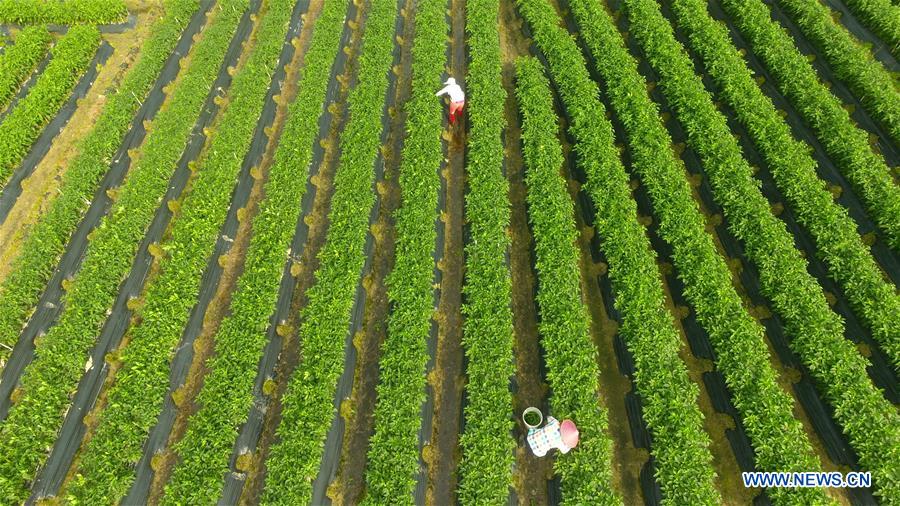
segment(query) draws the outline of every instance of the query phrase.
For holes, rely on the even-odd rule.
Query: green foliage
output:
[[[317,475],[327,429],[335,415],[334,398],[337,383],[342,371],[345,344],[354,297],[365,261],[365,245],[370,213],[375,202],[373,165],[381,142],[383,109],[388,88],[387,76],[393,62],[394,22],[397,12],[394,0],[372,0],[364,31],[358,69],[358,84],[350,91],[348,99],[349,116],[340,141],[341,155],[334,182],[335,190],[329,215],[330,225],[323,248],[318,255],[320,265],[315,274],[316,282],[307,292],[309,304],[302,310],[299,336],[303,359],[289,380],[283,400],[283,418],[277,430],[280,441],[271,448],[262,502],[268,504],[305,504],[310,502],[312,481]]]
[[[72,90],[91,62],[100,42],[100,32],[94,27],[79,25],[70,29],[66,35],[50,50],[51,58],[50,62],[29,90],[27,96],[15,105],[0,125],[0,185],[5,184],[25,157],[34,142],[71,94]]]
[[[72,234],[89,204],[100,182],[131,124],[132,120],[177,43],[192,14],[198,7],[198,0],[168,0],[165,17],[152,27],[150,36],[142,47],[141,56],[118,90],[110,94],[94,127],[78,145],[78,152],[63,175],[58,195],[50,201],[49,208],[28,233],[18,255],[11,261],[9,274],[0,285],[0,343],[10,347],[14,346],[26,320],[38,302],[42,289],[48,281]],[[8,350],[0,345],[0,368],[9,355]]]
[[[716,200],[722,207],[731,233],[743,241],[746,256],[758,266],[762,291],[770,300],[792,337],[791,346],[804,363],[824,395],[835,408],[836,416],[859,456],[861,465],[872,472],[877,486],[885,498],[897,498],[900,484],[896,471],[900,456],[900,417],[895,409],[872,383],[866,371],[868,362],[844,336],[843,322],[829,307],[821,288],[807,271],[807,263],[798,250],[784,224],[771,213],[771,209],[728,127],[726,119],[716,108],[700,77],[694,73],[693,62],[675,38],[671,27],[661,13],[655,0],[626,0],[631,31],[640,43],[648,60],[660,75],[660,86],[688,135],[688,142],[702,159]]]
[[[569,132],[574,139],[577,163],[586,175],[585,189],[596,207],[595,226],[607,259],[617,307],[622,313],[623,321],[620,331],[635,360],[635,384],[643,402],[643,413],[653,438],[652,452],[658,465],[657,477],[666,501],[671,504],[719,504],[721,500],[715,486],[708,435],[703,431],[703,415],[697,405],[698,387],[690,381],[685,364],[678,356],[682,341],[665,306],[665,298],[654,253],[642,225],[638,222],[636,204],[631,195],[628,178],[614,143],[613,130],[599,97],[598,87],[590,78],[581,52],[572,37],[559,26],[557,14],[545,0],[518,0],[519,8],[532,29],[535,42],[548,61],[552,77],[570,119]],[[581,488],[581,484],[591,482],[599,470],[575,467],[570,459],[559,459],[557,467],[564,481],[563,499],[572,504],[586,504],[595,501],[595,494]],[[669,149],[667,145],[654,145],[653,150]]]
[[[889,168],[882,157],[871,149],[866,131],[855,126],[841,103],[819,79],[809,61],[798,50],[789,34],[776,22],[772,20],[769,8],[761,0],[722,0],[722,6],[751,45],[754,52],[762,60],[774,77],[781,92],[792,102],[804,119],[813,129],[829,156],[855,188],[873,220],[885,235],[886,242],[895,250],[900,250],[900,187],[894,182]]]
[[[818,179],[815,162],[808,146],[792,137],[790,128],[779,115],[771,101],[757,86],[737,50],[731,45],[727,29],[709,16],[703,2],[696,0],[676,0],[672,6],[679,23],[688,33],[691,45],[703,59],[710,75],[719,85],[720,92],[750,133],[769,165],[776,183],[791,204],[800,223],[810,231],[816,241],[820,255],[828,263],[830,276],[841,285],[847,298],[885,350],[896,368],[900,368],[900,300],[891,284],[885,281],[871,254],[857,233],[856,226],[845,209],[835,203],[824,182]]]
[[[895,58],[900,58],[900,6],[890,0],[844,0],[844,4],[871,30],[880,37]]]
[[[900,143],[900,95],[892,77],[880,62],[875,60],[870,49],[866,48],[832,17],[831,9],[817,0],[779,0],[779,4],[790,14],[808,39],[814,43],[827,60],[834,75],[849,85],[854,94],[859,98],[869,113],[885,127],[895,143]]]
[[[322,12],[315,21],[309,49],[305,56],[297,97],[289,107],[287,122],[280,138],[259,212],[253,219],[253,232],[243,270],[230,304],[230,314],[222,323],[215,337],[215,355],[207,364],[210,369],[197,400],[200,410],[190,418],[186,434],[175,448],[181,458],[166,488],[164,502],[186,504],[215,502],[221,489],[223,477],[228,471],[228,461],[239,427],[246,419],[253,402],[253,386],[257,368],[265,344],[268,321],[275,308],[279,284],[285,263],[285,251],[289,246],[300,213],[314,141],[318,133],[318,120],[322,112],[331,65],[337,53],[346,5],[342,2],[326,2]],[[266,41],[247,63],[258,69],[249,73],[243,82],[264,92],[269,84],[273,65],[284,37],[294,2],[281,0],[271,5],[257,36],[258,42]],[[262,70],[264,83],[253,83],[254,75]]]
[[[141,457],[143,445],[160,412],[169,384],[169,363],[199,292],[201,277],[215,246],[218,233],[225,221],[233,186],[250,145],[281,50],[294,4],[289,0],[271,1],[262,20],[246,63],[235,76],[228,93],[229,99],[218,123],[222,126],[211,135],[207,158],[198,164],[198,175],[173,222],[170,238],[162,247],[168,252],[159,265],[160,275],[151,281],[146,289],[138,325],[132,329],[130,343],[119,356],[122,366],[108,392],[107,408],[100,413],[97,427],[82,454],[70,497],[83,503],[99,504],[120,501],[132,482],[134,467]],[[305,189],[305,178],[292,177],[291,183]],[[276,188],[266,194],[269,199],[278,194]],[[285,170],[283,163],[277,169]]]
[[[580,439],[577,450],[568,455],[557,455],[557,461],[569,461],[562,485],[563,491],[568,492],[577,487],[579,496],[595,495],[595,503],[621,503],[612,488],[612,443],[608,434],[608,415],[600,391],[597,351],[591,337],[588,310],[582,300],[580,285],[580,257],[577,247],[577,232],[574,217],[575,209],[560,171],[564,162],[561,146],[556,139],[559,129],[549,85],[540,63],[528,56],[517,61],[517,96],[523,120],[522,129],[523,152],[527,168],[526,177],[528,211],[535,243],[541,342],[547,366],[547,376],[552,393],[550,401],[553,415],[558,418],[572,418],[579,427]]]
[[[57,322],[41,340],[34,359],[25,370],[20,381],[24,396],[11,409],[0,431],[0,499],[18,503],[27,497],[26,484],[37,466],[45,457],[63,420],[63,413],[83,373],[86,358],[117,295],[119,286],[128,273],[138,247],[167,189],[171,173],[183,151],[205,100],[222,64],[229,41],[247,5],[247,0],[229,0],[219,4],[219,11],[195,47],[190,66],[182,75],[167,104],[155,118],[152,129],[142,147],[140,158],[135,161],[114,205],[94,233],[81,267],[63,299],[64,309]]]
[[[380,382],[377,388],[377,404],[374,412],[375,430],[370,442],[366,475],[366,501],[371,504],[404,503],[412,504],[416,473],[419,467],[418,432],[421,426],[420,414],[425,398],[426,365],[428,360],[427,339],[431,328],[435,302],[433,283],[438,195],[441,188],[439,173],[443,159],[442,142],[442,108],[433,91],[440,88],[445,64],[448,29],[445,18],[446,0],[422,0],[416,5],[415,30],[412,51],[412,88],[410,100],[404,105],[408,115],[406,121],[407,136],[404,143],[399,171],[401,204],[395,215],[397,232],[395,265],[386,280],[387,294],[392,310],[388,320],[387,334],[382,346]]]
[[[46,53],[52,38],[46,28],[42,26],[24,28],[15,38],[15,43],[6,46],[4,51],[0,56],[0,112],[5,109],[26,79],[30,76]]]
[[[514,442],[510,435],[511,427],[512,400],[509,390],[509,379],[514,373],[511,298],[511,279],[506,261],[509,241],[510,204],[508,198],[508,183],[503,172],[503,149],[502,132],[506,125],[504,110],[506,93],[502,85],[500,56],[499,19],[500,2],[496,0],[467,0],[466,5],[466,28],[469,56],[467,83],[469,97],[467,101],[469,125],[467,163],[466,167],[468,192],[465,198],[465,215],[471,234],[465,248],[465,271],[462,313],[464,317],[462,343],[468,360],[466,370],[468,403],[465,409],[466,424],[459,443],[462,449],[459,494],[462,504],[497,504],[506,502],[511,478]]]
[[[105,24],[123,21],[128,14],[126,6],[123,0],[0,0],[0,23],[29,24],[46,24],[69,25],[78,23],[97,24]]]
[[[598,71],[607,85],[607,93],[613,108],[625,126],[633,167],[641,176],[653,201],[655,213],[660,218],[660,236],[673,247],[672,256],[680,278],[685,283],[685,294],[695,310],[699,322],[707,331],[716,353],[716,366],[723,373],[756,451],[757,468],[771,471],[797,471],[817,469],[819,465],[801,423],[792,416],[793,401],[778,385],[776,372],[771,366],[763,329],[744,308],[740,297],[732,285],[732,276],[725,261],[717,252],[712,238],[705,230],[705,220],[692,196],[690,185],[684,176],[684,168],[671,147],[672,141],[660,118],[658,108],[646,91],[646,83],[638,71],[638,62],[630,54],[609,13],[593,1],[571,0],[570,6]],[[794,491],[784,489],[769,491],[776,502],[824,502],[822,491],[809,489]],[[642,17],[633,22],[635,31],[651,21]]]

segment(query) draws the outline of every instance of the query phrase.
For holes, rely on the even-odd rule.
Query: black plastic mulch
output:
[[[32,146],[29,152],[0,193],[0,223],[4,222],[22,191],[21,182],[32,174],[34,170],[50,149],[53,141],[72,117],[78,105],[78,100],[86,96],[99,72],[99,67],[104,64],[113,53],[113,48],[107,41],[103,40],[85,73],[75,86],[70,97],[60,108],[52,120],[46,125],[41,134]]]

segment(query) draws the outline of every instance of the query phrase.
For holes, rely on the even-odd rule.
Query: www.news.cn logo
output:
[[[742,472],[743,486],[757,488],[774,487],[778,488],[789,487],[818,488],[822,487],[841,488],[858,488],[871,486],[871,472],[850,472],[845,475],[839,472]]]

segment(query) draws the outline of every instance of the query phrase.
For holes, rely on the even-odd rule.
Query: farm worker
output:
[[[450,97],[449,114],[450,123],[454,124],[458,115],[461,116],[461,113],[464,106],[465,95],[461,87],[456,83],[455,78],[451,77],[443,84],[445,84],[444,88],[437,92],[435,96],[441,96],[447,93]]]
[[[579,438],[579,433],[577,428],[571,420],[566,419],[561,424],[553,416],[548,416],[547,424],[541,428],[530,428],[526,438],[534,454],[538,457],[543,457],[553,448],[559,449],[563,453],[567,453],[578,444]]]

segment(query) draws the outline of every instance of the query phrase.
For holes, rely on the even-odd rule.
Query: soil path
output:
[[[422,453],[428,468],[428,480],[426,494],[426,504],[437,506],[455,504],[457,479],[456,470],[460,457],[458,443],[462,414],[462,391],[464,380],[464,369],[462,344],[462,316],[461,312],[464,251],[463,224],[464,220],[465,164],[465,123],[461,122],[445,131],[448,162],[442,172],[445,190],[442,220],[444,227],[444,247],[438,267],[441,273],[440,294],[437,319],[438,331],[435,366],[429,374],[429,383],[434,394],[433,405],[431,443]],[[450,74],[460,80],[466,75],[465,16],[465,0],[451,0],[450,14],[451,24],[451,51]]]

